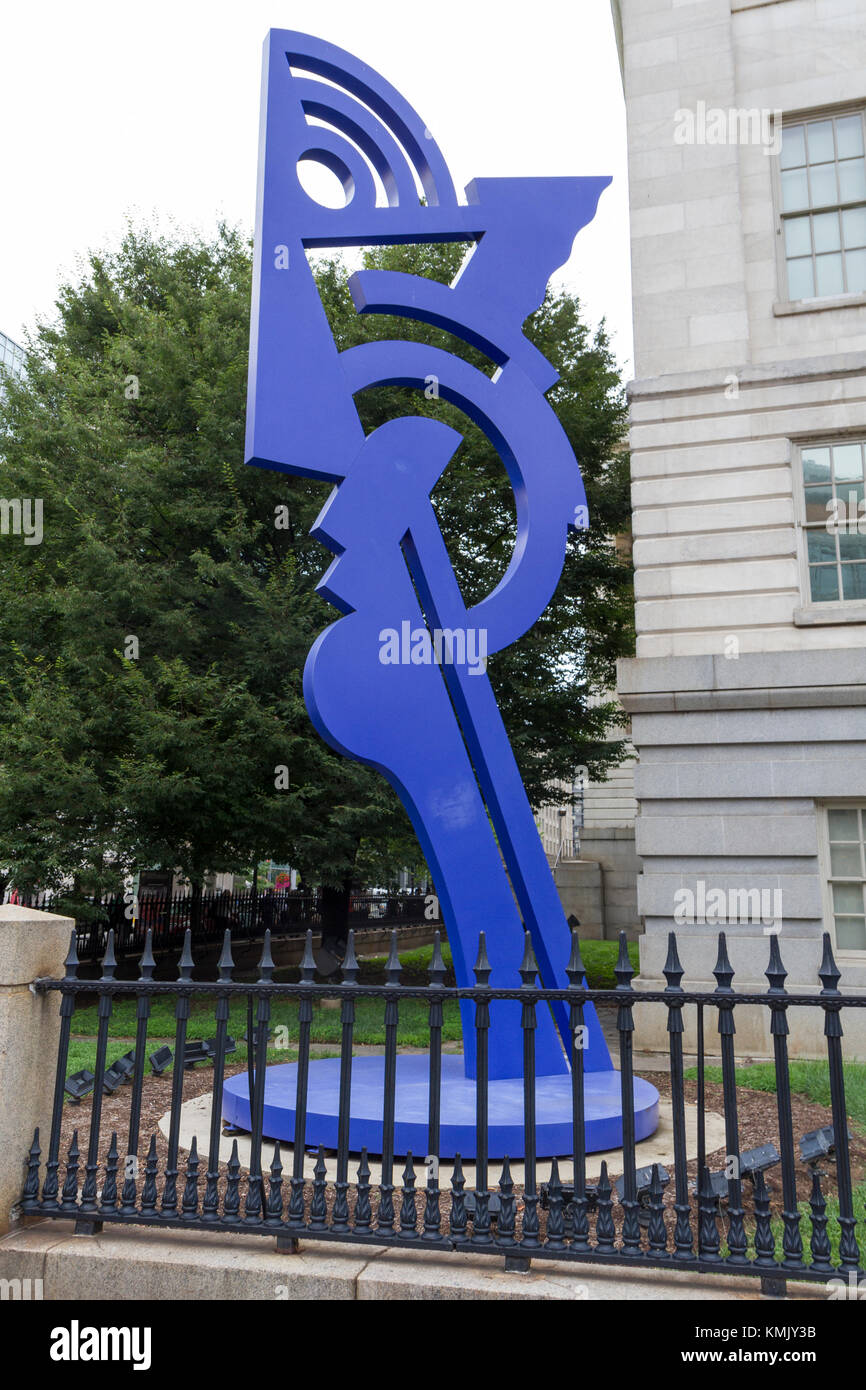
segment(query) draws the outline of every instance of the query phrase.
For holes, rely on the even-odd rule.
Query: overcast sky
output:
[[[473,176],[612,175],[615,183],[603,194],[595,221],[580,234],[562,278],[581,298],[590,322],[606,316],[617,356],[631,375],[631,324],[624,111],[609,0],[539,0],[507,7],[492,0],[316,0],[305,5],[278,0],[148,0],[140,5],[90,0],[26,0],[0,9],[0,93],[2,97],[2,211],[0,215],[0,330],[20,340],[37,315],[51,314],[57,283],[74,273],[78,257],[117,238],[129,216],[210,231],[220,216],[251,230],[253,220],[262,39],[270,27],[301,29],[335,42],[369,63],[400,89],[429,127],[449,163],[459,191]]]

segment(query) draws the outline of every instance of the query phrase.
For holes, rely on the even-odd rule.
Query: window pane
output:
[[[866,293],[866,248],[852,251],[848,251],[845,258],[846,264],[847,290],[851,293]]]
[[[825,164],[810,168],[809,179],[811,191],[811,206],[818,206],[833,205],[837,203],[836,166],[832,164]]]
[[[863,478],[862,451],[860,444],[834,445],[833,452],[833,459],[834,475],[837,482],[848,481],[857,481]]]
[[[825,566],[821,567],[809,566],[811,599],[815,602],[828,602],[838,600],[839,596],[837,575],[835,566]]]
[[[832,161],[835,157],[832,119],[818,122],[810,122],[807,126],[807,140],[808,154],[810,165]]]
[[[863,158],[839,162],[839,175],[840,201],[845,202],[857,201],[866,198],[866,162]]]
[[[856,809],[839,809],[828,811],[829,838],[833,842],[860,841],[859,817]]]
[[[814,248],[817,253],[838,251],[841,243],[839,217],[839,213],[833,212],[816,215],[813,219]]]
[[[788,261],[788,272],[789,294],[791,301],[814,297],[814,286],[812,264],[811,258],[804,258]]]
[[[848,917],[835,917],[835,930],[837,945],[840,949],[862,950],[866,948],[866,918]]]
[[[810,487],[805,488],[806,518],[809,522],[826,522],[830,513],[827,506],[832,497],[832,488],[828,486]]]
[[[858,114],[837,119],[836,126],[837,154],[839,159],[843,159],[864,153],[862,117]]]
[[[845,209],[842,214],[844,246],[849,247],[861,247],[866,246],[866,208]]]
[[[866,560],[866,535],[862,535],[855,531],[848,530],[844,531],[840,530],[839,535],[840,556],[842,560],[853,561]],[[849,527],[853,519],[856,526],[856,519],[849,518]]]
[[[843,593],[843,599],[847,600],[860,599],[866,599],[866,564],[859,563],[857,564],[845,564],[841,566]]]
[[[834,912],[862,914],[864,910],[863,890],[861,885],[833,883],[832,888]]]
[[[804,483],[830,482],[830,449],[825,447],[804,449],[802,457]]]
[[[804,125],[783,126],[780,163],[783,170],[804,165],[806,161],[804,131]]]
[[[807,534],[808,560],[812,563],[833,563],[836,558],[836,544],[834,535],[830,534],[824,529],[808,529]]]
[[[841,295],[844,291],[841,252],[830,255],[816,256],[817,292],[820,297],[827,297]]]
[[[786,219],[784,224],[785,230],[786,255],[790,258],[796,256],[807,256],[811,254],[811,244],[809,224],[809,217],[799,217],[791,219]],[[827,251],[835,247],[825,247]],[[866,224],[866,216],[863,223]]]
[[[853,877],[858,878],[862,876],[861,852],[859,845],[831,845],[831,872],[833,876],[846,878]]]
[[[795,211],[809,206],[807,177],[805,170],[783,172],[781,179],[782,189],[782,206],[785,211]]]

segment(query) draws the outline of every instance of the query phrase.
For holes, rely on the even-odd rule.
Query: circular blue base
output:
[[[428,1055],[414,1054],[397,1057],[394,1151],[398,1155],[428,1153]],[[443,1056],[442,1065],[440,1158],[475,1157],[476,1082],[465,1077],[462,1056]],[[374,1156],[382,1153],[384,1057],[353,1058],[348,1150],[357,1153],[364,1147]],[[573,1150],[571,1074],[538,1077],[536,1089],[537,1156],[545,1157],[569,1155]],[[585,1131],[587,1152],[612,1150],[622,1147],[621,1080],[617,1071],[585,1073]],[[340,1069],[340,1059],[322,1059],[310,1063],[305,1144],[337,1149]],[[489,1082],[489,1158],[524,1157],[522,1078]],[[294,1139],[297,1063],[267,1068],[264,1103],[264,1136],[292,1143]],[[242,1072],[224,1082],[223,1119],[243,1130],[251,1129],[247,1074]],[[635,1130],[637,1142],[653,1134],[658,1124],[658,1093],[655,1087],[640,1078],[634,1080]]]

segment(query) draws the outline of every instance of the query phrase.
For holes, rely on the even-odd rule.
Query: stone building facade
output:
[[[866,173],[866,14],[862,0],[614,0],[627,104],[636,379],[630,387],[637,623],[636,658],[620,663],[619,690],[639,760],[636,777],[642,988],[660,988],[668,932],[675,928],[688,984],[713,986],[714,935],[725,927],[738,988],[764,989],[770,932],[778,931],[791,992],[813,992],[824,930],[830,931],[846,990],[866,992]],[[819,1017],[791,1009],[794,1050],[821,1053]],[[766,1053],[769,1039],[738,1009],[738,1034],[742,1050]],[[645,1004],[639,1023],[643,1045],[665,1045],[660,1014]],[[861,1036],[848,1044],[866,1056],[866,1014],[857,1013]]]

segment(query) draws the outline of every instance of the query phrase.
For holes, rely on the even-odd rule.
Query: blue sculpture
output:
[[[542,303],[550,274],[568,258],[576,232],[592,219],[607,178],[478,179],[466,188],[467,204],[458,203],[446,163],[425,125],[397,91],[366,65],[332,45],[299,33],[272,30],[265,46],[246,451],[248,463],[337,483],[312,532],[336,557],[317,589],[344,615],[320,634],[303,673],[305,696],[314,726],[334,748],[383,772],[407,808],[440,897],[459,984],[471,984],[480,931],[486,931],[492,986],[514,987],[528,928],[544,985],[565,988],[569,930],[486,671],[486,659],[530,629],[554,593],[564,560],[568,528],[588,526],[585,491],[571,446],[544,394],[559,377],[522,332],[523,321]],[[438,419],[416,416],[393,419],[365,437],[354,401],[355,394],[388,383],[429,391],[430,384],[484,431],[503,461],[514,491],[518,540],[507,573],[492,594],[469,609],[464,604],[429,497],[462,437]],[[450,287],[412,275],[366,269],[348,282],[358,313],[388,313],[440,326],[483,352],[497,368],[490,377],[455,355],[411,341],[378,341],[337,352],[307,259],[307,248],[461,240],[474,248]],[[518,1003],[500,1002],[491,1008],[490,1080],[508,1082],[519,1101],[522,1053]],[[569,1105],[567,1008],[538,1011],[537,1071]],[[618,1082],[594,1010],[588,1007],[585,1067],[605,1116],[602,1148],[610,1144],[618,1111]],[[375,1151],[374,1116],[381,1113],[380,1059],[352,1073],[353,1137]],[[345,208],[324,208],[305,193],[297,172],[302,161],[319,162],[339,177],[346,197]],[[320,1110],[310,1101],[306,1138],[327,1143],[329,1067],[314,1062],[310,1090],[322,1089]],[[464,1062],[453,1088],[467,1108],[476,1067],[472,1004],[463,1011]],[[275,1097],[295,1068],[271,1068],[265,1110],[274,1105],[269,1134],[295,1102],[291,1084],[282,1105]],[[397,1143],[401,1133],[401,1075],[405,1078],[404,1129],[410,1135],[408,1090],[422,1080],[416,1059],[402,1058],[398,1078]],[[638,1138],[654,1130],[656,1093],[650,1086],[638,1109]],[[551,1091],[549,1144],[558,1145],[556,1099]],[[243,1088],[227,1091],[243,1124]],[[539,1115],[539,1153],[544,1150],[545,1123]]]

